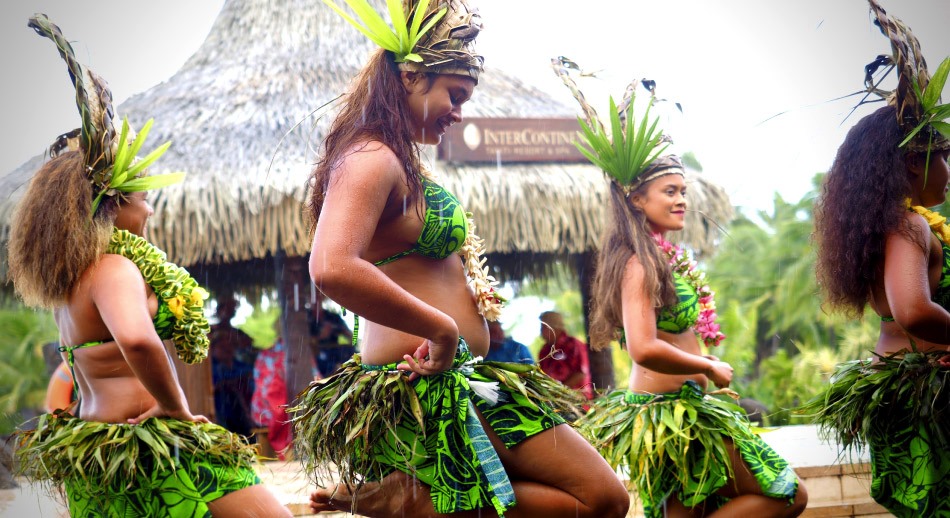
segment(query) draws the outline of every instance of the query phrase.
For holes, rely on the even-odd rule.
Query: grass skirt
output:
[[[798,412],[812,418],[820,427],[823,438],[839,442],[847,455],[866,447],[870,452],[872,473],[871,496],[897,517],[950,516],[950,384],[950,370],[940,367],[936,362],[944,353],[909,352],[880,358],[879,362],[859,360],[839,364],[827,389],[801,407]]]
[[[510,482],[475,413],[475,407],[508,447],[513,446],[536,434],[565,422],[558,412],[574,413],[581,402],[577,394],[541,372],[533,365],[481,361],[473,357],[462,340],[451,370],[432,376],[423,376],[410,383],[406,372],[396,370],[396,364],[381,366],[362,365],[358,353],[330,377],[315,381],[299,395],[291,413],[295,427],[295,448],[318,485],[324,486],[341,481],[352,490],[356,506],[356,489],[365,482],[378,480],[397,469],[417,477],[429,486],[436,511],[442,514],[493,506],[500,515],[515,504]]]
[[[110,516],[210,516],[206,503],[234,491],[260,483],[252,467],[256,452],[243,438],[217,425],[151,418],[137,425],[104,423],[82,420],[62,410],[39,417],[36,429],[18,432],[16,456],[18,474],[47,485],[51,493],[65,485],[71,517]]]
[[[620,390],[595,400],[590,411],[577,422],[579,430],[598,450],[614,469],[625,468],[629,470],[630,481],[639,495],[647,517],[663,517],[663,502],[672,494],[688,508],[700,505],[724,486],[734,473],[725,439],[730,439],[767,496],[793,501],[797,490],[798,479],[788,463],[754,433],[742,409],[733,404],[708,395],[694,381],[686,381],[679,392],[653,395]]]

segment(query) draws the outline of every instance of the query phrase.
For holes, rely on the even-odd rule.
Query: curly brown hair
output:
[[[390,148],[403,165],[409,190],[407,204],[411,205],[421,193],[420,176],[422,172],[419,155],[419,146],[413,140],[409,109],[400,74],[391,52],[379,49],[371,57],[369,61],[354,79],[340,111],[334,120],[325,139],[323,156],[311,174],[308,184],[311,192],[307,206],[311,218],[311,232],[315,229],[329,184],[331,172],[345,157],[344,153],[355,143],[362,142],[361,151],[369,141],[378,141]],[[432,73],[424,75],[431,86]]]
[[[817,249],[816,273],[819,284],[831,308],[853,316],[861,316],[874,287],[883,273],[884,247],[887,234],[900,231],[917,242],[902,214],[905,209],[904,201],[912,191],[905,161],[905,152],[898,147],[902,137],[894,107],[886,106],[862,118],[848,133],[844,142],[839,148],[831,169],[824,179],[815,207],[815,242]],[[923,249],[927,243],[919,243]]]
[[[28,306],[53,308],[64,304],[84,272],[99,259],[108,243],[118,207],[118,198],[104,197],[94,217],[90,218],[93,188],[83,169],[83,154],[79,151],[70,151],[53,158],[42,166],[32,179],[11,221],[11,233],[8,245],[9,275],[17,293]]]
[[[642,211],[635,208],[627,199],[636,194],[644,195],[652,181],[644,183],[627,196],[619,185],[610,180],[610,200],[607,224],[601,239],[592,288],[592,303],[590,329],[591,346],[595,351],[608,347],[611,340],[617,339],[618,329],[623,329],[622,302],[621,292],[624,272],[628,261],[632,255],[637,255],[644,270],[644,284],[642,288],[656,308],[675,304],[677,299],[669,265],[652,236],[646,216]]]

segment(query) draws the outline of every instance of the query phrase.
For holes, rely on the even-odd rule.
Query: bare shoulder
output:
[[[929,248],[927,245],[934,241],[929,225],[922,215],[908,211],[903,216],[909,233],[900,232],[900,231],[894,233],[895,237],[912,242],[918,246]]]
[[[378,141],[372,140],[365,140],[354,143],[347,148],[339,162],[333,169],[333,182],[360,183],[366,183],[378,185],[387,181],[394,182],[405,177],[405,171],[397,156],[390,147]]]
[[[112,290],[119,285],[124,289],[137,286],[144,286],[144,279],[140,270],[131,260],[121,255],[108,253],[102,255],[99,260],[87,273],[93,292],[99,287]]]
[[[625,284],[632,281],[635,282],[641,282],[644,276],[644,269],[642,264],[636,254],[631,254],[627,260],[624,269],[624,278]]]

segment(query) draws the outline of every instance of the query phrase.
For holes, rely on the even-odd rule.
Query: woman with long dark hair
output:
[[[873,0],[869,0],[876,23],[891,42],[894,56],[881,56],[865,69],[869,91],[878,92],[872,73],[881,65],[895,65],[899,76],[896,92],[883,92],[889,104],[864,117],[849,131],[822,186],[815,212],[818,280],[829,308],[859,317],[868,306],[881,320],[873,358],[839,364],[828,388],[800,409],[821,424],[822,433],[833,437],[846,451],[866,447],[871,453],[871,496],[896,516],[943,516],[950,513],[950,445],[947,385],[950,365],[945,356],[950,346],[950,231],[943,216],[927,209],[945,202],[949,177],[950,126],[940,120],[947,118],[947,106],[937,106],[950,65],[950,59],[945,60],[931,81],[916,38],[900,20],[890,16]]]
[[[501,303],[481,259],[482,245],[456,196],[442,188],[420,162],[419,145],[438,144],[446,128],[461,121],[462,106],[471,98],[482,70],[482,58],[474,53],[473,42],[480,29],[480,19],[462,0],[413,1],[389,12],[396,32],[383,23],[365,22],[380,46],[355,80],[326,138],[324,154],[313,175],[310,209],[315,225],[309,270],[317,287],[327,296],[364,319],[354,331],[361,341],[360,353],[327,378],[316,381],[302,393],[292,411],[296,429],[295,445],[321,484],[332,484],[313,493],[310,506],[316,511],[342,509],[371,516],[483,515],[593,517],[624,516],[629,504],[628,495],[614,472],[552,407],[571,406],[577,397],[531,365],[480,361],[490,347],[486,319],[497,319]],[[361,1],[364,22],[370,5]]]

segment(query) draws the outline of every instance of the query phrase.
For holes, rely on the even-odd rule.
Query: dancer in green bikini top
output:
[[[20,475],[65,490],[71,516],[291,516],[253,472],[254,449],[243,439],[191,412],[163,340],[172,342],[181,361],[197,364],[208,356],[208,325],[202,309],[208,295],[184,269],[167,261],[165,254],[145,239],[147,221],[153,212],[145,192],[183,180],[183,173],[147,176],[149,166],[166,150],[167,144],[145,155],[143,144],[152,122],[148,121],[136,136],[126,121],[114,125],[111,93],[105,82],[78,61],[68,40],[43,14],[30,19],[30,28],[53,41],[67,64],[82,121],[81,128],[60,137],[50,149],[51,159],[35,174],[16,210],[9,243],[9,273],[17,293],[27,305],[53,310],[60,335],[60,349],[73,372],[80,403],[78,416],[68,409],[41,416],[35,426],[18,433],[17,464]]]
[[[724,337],[717,323],[712,291],[687,252],[666,240],[667,233],[684,229],[688,200],[684,165],[678,156],[664,153],[671,142],[649,113],[653,106],[652,86],[646,108],[637,105],[638,82],[632,82],[618,108],[611,98],[609,120],[601,121],[559,60],[551,60],[555,71],[579,102],[585,117],[581,123],[585,142],[577,147],[606,174],[610,195],[605,232],[601,240],[592,289],[591,346],[600,350],[619,337],[633,362],[627,389],[613,391],[592,401],[589,412],[576,421],[577,426],[614,468],[629,474],[629,487],[637,492],[647,517],[705,515],[796,516],[803,511],[808,498],[792,468],[755,434],[738,406],[706,395],[707,383],[726,388],[732,380],[732,366],[705,352],[702,346],[715,347]]]
[[[322,155],[312,175],[309,211],[315,226],[308,270],[318,290],[360,317],[360,353],[325,379],[318,380],[302,393],[291,412],[296,425],[295,444],[320,485],[310,499],[313,511],[345,510],[373,516],[420,516],[482,510],[503,514],[512,508],[523,516],[622,517],[628,508],[628,495],[606,463],[557,413],[560,386],[534,368],[518,364],[499,367],[481,361],[490,347],[486,320],[499,318],[502,301],[482,260],[483,246],[457,198],[442,188],[421,163],[419,146],[438,144],[447,128],[462,121],[462,109],[474,93],[483,67],[473,43],[481,28],[481,17],[463,0],[398,0],[386,3],[388,12],[376,15],[374,4],[363,0],[325,1],[328,11],[336,10],[380,46],[352,83],[323,143]],[[337,473],[326,473],[327,462],[336,464]]]

